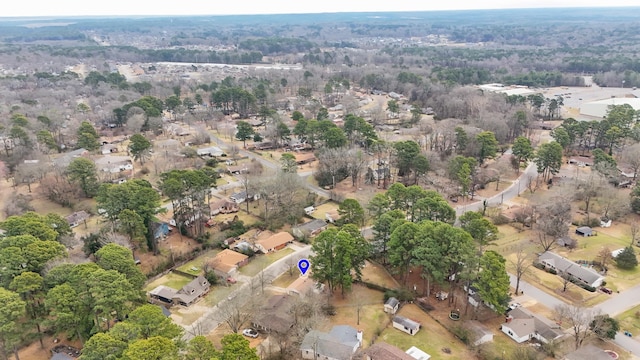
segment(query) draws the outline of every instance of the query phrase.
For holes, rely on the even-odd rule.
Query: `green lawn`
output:
[[[177,267],[178,270],[197,276],[203,274],[202,270],[204,262],[215,256],[215,255],[221,251],[218,249],[210,250],[199,256],[195,259],[188,262],[181,266]]]
[[[174,289],[179,290],[185,285],[191,281],[192,279],[185,276],[171,272],[165,275],[150,283],[143,289],[146,291],[150,291],[158,286],[163,285]]]
[[[273,281],[272,285],[276,287],[286,288],[290,285],[297,279],[299,278],[299,273],[296,268],[296,270],[293,274],[293,276],[290,275],[289,271],[288,271],[284,273]]]
[[[616,317],[620,324],[620,329],[624,331],[625,330],[631,331],[633,333],[640,333],[640,305],[628,310]]]
[[[285,249],[272,253],[264,255],[256,255],[247,265],[240,268],[240,273],[247,276],[254,276],[269,265],[282,258],[289,254],[293,253],[294,249],[286,248]]]
[[[210,292],[205,296],[204,301],[207,306],[214,306],[222,300],[226,298],[235,290],[241,285],[237,283],[230,286],[223,285],[219,285],[212,287]]]
[[[386,342],[399,348],[404,351],[414,346],[429,354],[435,359],[470,359],[474,357],[471,351],[458,339],[434,320],[414,305],[405,305],[398,314],[412,319],[418,321],[422,324],[422,328],[418,333],[413,336],[394,328],[390,324],[382,333],[379,340]],[[447,348],[451,350],[450,354],[443,353],[442,348]]]

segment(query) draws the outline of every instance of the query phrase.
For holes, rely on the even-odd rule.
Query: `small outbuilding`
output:
[[[384,307],[384,312],[386,313],[395,314],[398,310],[400,303],[398,299],[394,297],[391,297],[385,302]]]
[[[421,327],[420,323],[402,316],[395,316],[393,319],[393,327],[404,332],[413,336],[419,331]]]
[[[581,226],[583,227],[578,227],[575,232],[578,235],[585,237],[593,236],[594,234],[594,232],[592,228],[587,226]]]
[[[477,321],[472,320],[467,322],[465,324],[472,336],[472,340],[474,345],[476,346],[484,343],[493,341],[493,337],[494,335],[492,331],[488,328]]]

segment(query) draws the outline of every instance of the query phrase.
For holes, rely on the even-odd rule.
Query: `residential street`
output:
[[[219,307],[224,305],[229,301],[233,301],[238,302],[242,305],[247,302],[250,296],[255,296],[251,290],[250,281],[245,281],[241,286],[229,295],[227,299],[223,300],[218,304],[208,309],[208,311],[192,324],[188,326],[184,326],[185,332],[183,339],[187,341],[198,335],[205,335],[209,333],[219,326],[222,321],[219,311]],[[269,282],[281,275],[289,269],[290,259],[293,259],[297,263],[298,260],[309,256],[311,251],[311,245],[297,244],[289,245],[290,248],[294,249],[294,253],[288,255],[270,265],[263,270],[265,277]],[[239,279],[247,279],[247,277],[239,277]],[[254,276],[256,279],[259,275]]]
[[[594,307],[613,317],[638,304],[640,297],[640,284],[619,294],[612,295],[610,299]],[[488,205],[494,206],[510,200],[527,190],[527,182],[529,178],[537,176],[537,167],[532,161],[515,181],[505,190],[487,199]],[[513,300],[517,302],[521,299],[528,297],[549,308],[553,309],[562,304],[566,304],[564,301],[551,295],[524,281],[520,281],[520,289],[525,295],[515,296]],[[217,318],[216,306],[190,326],[186,327],[186,338],[190,338],[196,335],[207,333],[217,327],[220,322]],[[311,248],[308,246],[274,263],[265,270],[274,278],[286,271],[288,267],[286,260],[289,256],[305,257],[309,255]],[[639,359],[635,354],[640,354],[640,342],[619,332],[613,342],[634,354],[634,358]],[[474,203],[455,206],[457,217],[468,211],[477,211],[482,209],[484,199],[479,199]],[[240,150],[240,154],[256,160],[270,169],[278,169],[279,165],[249,151]],[[308,189],[323,197],[330,198],[330,193],[307,182],[306,178],[312,175],[311,171],[299,174]],[[241,299],[250,296],[249,284],[245,283],[234,294],[234,299]],[[362,229],[362,235],[368,238],[374,236],[370,226]],[[226,145],[224,141],[212,135],[215,142],[219,145]],[[515,288],[515,276],[509,273],[511,284]],[[226,189],[236,184],[227,184]]]

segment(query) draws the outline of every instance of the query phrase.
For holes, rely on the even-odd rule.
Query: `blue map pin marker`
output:
[[[306,259],[300,259],[298,263],[298,267],[302,275],[304,276],[309,269],[310,265],[309,261]]]

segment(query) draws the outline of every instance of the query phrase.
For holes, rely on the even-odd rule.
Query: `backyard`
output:
[[[286,248],[276,252],[263,255],[255,255],[247,265],[240,268],[239,270],[242,275],[250,276],[254,276],[274,262],[294,252],[294,249]]]

